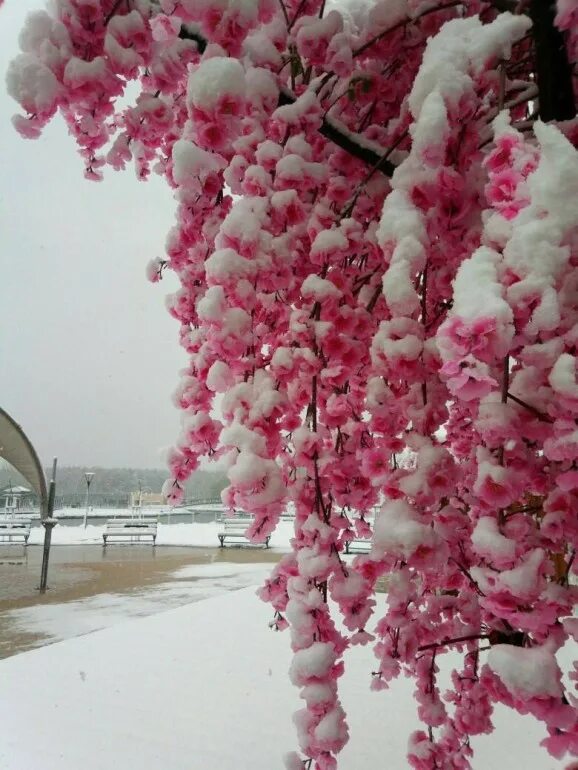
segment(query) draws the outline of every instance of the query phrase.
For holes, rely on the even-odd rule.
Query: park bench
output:
[[[354,537],[349,541],[345,543],[345,554],[356,553],[369,553],[372,547],[373,541],[373,537],[367,538]],[[379,509],[376,505],[369,515],[365,514],[365,519],[370,526],[373,533],[376,518]]]
[[[158,522],[156,517],[143,517],[131,519],[109,519],[106,523],[103,535],[103,545],[106,546],[109,539],[118,540],[127,539],[131,541],[139,541],[144,538],[152,538],[152,545],[156,546],[156,541]]]
[[[31,521],[28,519],[19,519],[6,518],[4,519],[0,519],[0,542],[17,543],[19,540],[24,542],[24,545],[27,545],[30,534],[31,526]]]
[[[220,547],[224,547],[226,539],[234,539],[244,541],[250,545],[264,545],[267,549],[269,546],[270,535],[265,539],[264,543],[252,543],[246,536],[247,529],[252,525],[253,519],[249,517],[235,517],[231,518],[225,518],[222,523],[223,525],[223,530],[217,534],[220,543]]]
[[[351,540],[346,542],[345,547],[345,554],[356,553],[368,553],[371,549],[373,540],[369,539],[355,538]]]

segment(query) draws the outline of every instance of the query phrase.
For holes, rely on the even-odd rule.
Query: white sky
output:
[[[160,284],[152,285],[144,278],[147,260],[162,254],[166,233],[173,223],[174,207],[170,189],[158,178],[139,184],[131,167],[120,173],[107,169],[103,183],[91,183],[83,178],[81,157],[58,117],[37,141],[22,140],[9,121],[17,106],[5,92],[4,77],[8,63],[18,51],[17,37],[27,12],[45,7],[43,0],[6,0],[0,14],[0,403],[24,428],[46,464],[54,454],[61,464],[148,467],[163,467],[162,449],[172,443],[178,434],[178,414],[170,398],[186,358],[177,341],[178,325],[165,310],[164,295],[176,289],[176,280],[170,273]]]

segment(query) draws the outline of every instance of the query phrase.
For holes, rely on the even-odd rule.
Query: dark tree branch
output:
[[[489,4],[497,10],[501,12],[508,12],[515,13],[519,5],[518,0],[489,0]]]
[[[376,171],[378,170],[390,178],[396,167],[387,157],[364,145],[362,137],[337,125],[329,117],[325,116],[319,129],[321,134],[352,156],[361,160]],[[296,97],[287,90],[281,90],[279,97],[278,106],[295,103]]]
[[[547,0],[488,0],[489,4],[499,12],[527,13],[532,21],[531,35],[533,39],[535,52],[534,63],[539,91],[538,101],[540,118],[544,121],[573,119],[577,111],[573,88],[573,75],[572,66],[569,61],[563,34],[555,26],[555,4]]]
[[[378,171],[390,178],[393,174],[396,167],[392,162],[387,159],[387,154],[382,156],[372,149],[364,146],[356,141],[355,134],[344,133],[325,117],[319,130],[322,135],[352,156],[357,158],[372,167],[373,171]]]
[[[554,25],[555,6],[547,0],[529,0],[529,15],[533,23],[532,32],[535,49],[536,70],[539,92],[539,114],[542,121],[573,119],[576,114],[576,105],[574,100],[572,70],[568,60],[567,51],[562,33]]]
[[[199,33],[192,30],[184,25],[182,25],[178,36],[182,39],[192,40],[197,43],[198,50],[200,54],[204,53],[208,44],[207,40]]]

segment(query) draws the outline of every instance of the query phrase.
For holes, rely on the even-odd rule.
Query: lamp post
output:
[[[84,529],[87,525],[87,519],[89,507],[89,502],[90,486],[92,481],[95,474],[92,472],[85,472],[85,478],[87,487],[86,494],[86,498],[84,520]]]
[[[137,515],[138,519],[143,517],[143,494],[145,495],[151,492],[151,488],[147,486],[143,487],[141,479],[139,479],[138,483],[139,491],[138,502]]]

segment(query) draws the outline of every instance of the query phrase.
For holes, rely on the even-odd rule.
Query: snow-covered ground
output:
[[[158,525],[157,545],[212,547],[217,547],[219,543],[217,535],[223,528],[222,522],[169,523],[160,521]],[[53,545],[68,545],[97,543],[102,545],[102,535],[105,528],[104,524],[95,525],[89,523],[85,529],[81,524],[74,526],[56,526],[53,531],[52,540]],[[271,538],[270,547],[274,549],[286,551],[289,547],[289,540],[293,534],[293,521],[281,521]],[[44,536],[44,531],[42,527],[36,527],[31,530],[29,544],[38,545],[42,544]],[[110,544],[110,548],[118,546]]]
[[[137,768],[141,770],[269,770],[282,767],[281,754],[296,747],[290,715],[300,704],[287,676],[290,658],[287,635],[269,631],[270,609],[256,598],[254,587],[233,591],[226,590],[254,580],[256,584],[267,566],[212,564],[181,568],[174,576],[177,580],[198,579],[198,591],[205,589],[219,595],[144,618],[128,619],[122,612],[108,613],[105,629],[0,661],[0,767],[4,770],[108,770],[112,767]],[[401,678],[388,692],[370,693],[368,687],[374,659],[369,648],[355,648],[347,652],[347,672],[342,681],[342,696],[351,727],[351,740],[342,755],[340,770],[407,769],[405,754],[407,735],[417,726],[410,682]],[[476,770],[503,770],[504,765],[525,770],[547,770],[562,767],[537,746],[542,733],[536,721],[498,708],[495,734],[474,739]],[[92,611],[86,602],[60,605],[60,615],[46,618],[43,607],[28,608],[21,618],[22,629],[49,630],[56,639],[67,635],[73,614]]]

